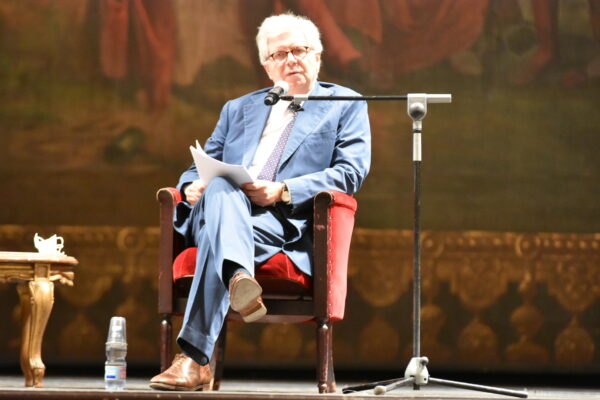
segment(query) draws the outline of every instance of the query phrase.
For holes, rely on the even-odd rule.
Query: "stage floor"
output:
[[[219,392],[176,392],[156,391],[148,388],[148,379],[129,378],[125,390],[121,392],[108,392],[103,389],[103,382],[101,378],[78,377],[48,377],[44,379],[45,388],[24,388],[22,376],[6,376],[0,376],[0,399],[154,399],[185,399],[194,396],[206,399],[231,399],[240,400],[285,399],[291,400],[322,397],[317,391],[315,382],[310,381],[278,380],[247,380],[233,379],[224,381]],[[329,399],[352,399],[385,397],[386,398],[411,398],[427,400],[440,399],[446,400],[512,398],[500,395],[453,388],[448,388],[432,384],[423,387],[418,392],[408,388],[400,388],[381,396],[375,396],[372,391],[344,395],[340,392],[343,387],[356,384],[358,382],[338,382],[338,393],[325,395]],[[575,388],[565,384],[565,387],[526,387],[530,399],[538,400],[575,400],[600,399],[600,388]],[[524,390],[524,386],[512,385],[497,386],[507,389]]]

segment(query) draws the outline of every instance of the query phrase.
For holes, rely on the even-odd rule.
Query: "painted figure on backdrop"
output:
[[[317,0],[276,0],[273,4],[274,10],[281,11],[287,8],[304,14],[318,23],[323,33],[323,39],[328,51],[327,60],[334,76],[342,75],[356,80],[369,79],[369,83],[379,86],[386,83],[384,77],[421,69],[443,60],[449,60],[452,67],[459,72],[466,74],[478,74],[482,72],[479,59],[469,50],[482,32],[488,9],[488,1],[456,0],[425,0],[414,2],[399,0],[329,0],[325,2]],[[353,41],[346,32],[349,27],[366,39],[361,46]]]
[[[516,72],[514,76],[515,83],[524,84],[534,80],[550,67],[558,62],[560,53],[559,48],[559,31],[558,22],[559,0],[531,0],[534,23],[538,37],[538,47],[531,59]],[[584,67],[575,68],[562,76],[562,84],[567,87],[577,86],[584,83],[587,79],[600,76],[600,52],[596,51],[596,56]],[[600,0],[588,0],[591,28],[596,41],[600,43]]]
[[[108,77],[114,79],[124,79],[127,75],[141,78],[145,100],[151,112],[164,110],[169,103],[173,84],[187,86],[193,83],[202,66],[223,57],[231,57],[242,65],[252,66],[248,49],[248,41],[242,34],[239,10],[240,0],[201,1],[195,0],[182,0],[147,2],[135,0],[101,0],[99,4],[100,26],[100,59],[102,72]]]
[[[152,111],[164,110],[170,98],[175,50],[175,16],[173,3],[169,1],[144,2],[133,0],[101,0],[99,4],[100,26],[100,62],[102,71],[108,78],[119,79],[124,78],[129,72],[136,71],[144,86],[145,100]],[[131,40],[135,41],[135,46],[130,46]],[[132,30],[134,38],[128,37]],[[130,54],[129,48],[134,49]]]
[[[101,0],[99,4],[100,24],[100,60],[103,73],[109,78],[121,79],[135,71],[141,80],[144,90],[144,99],[151,111],[161,111],[168,105],[173,83],[185,86],[191,84],[202,66],[226,55],[248,67],[253,66],[248,53],[247,39],[242,32],[253,32],[258,21],[273,12],[280,13],[288,8],[306,15],[317,23],[321,28],[325,45],[328,49],[327,59],[333,75],[360,79],[366,74],[373,74],[375,83],[381,73],[391,75],[420,69],[449,58],[452,67],[463,73],[475,74],[480,72],[479,60],[467,51],[481,33],[489,1],[453,0],[425,0],[417,2],[390,0],[382,3],[377,0],[277,0],[249,4],[239,0],[223,0],[219,2],[184,0],[145,2],[134,0]],[[361,45],[349,37],[346,29],[352,29],[368,40]],[[212,40],[217,35],[220,41]]]
[[[179,0],[174,0],[177,31],[177,51],[173,79],[175,84],[182,86],[187,86],[193,83],[202,67],[223,57],[228,57],[248,68],[252,68],[254,55],[250,49],[251,41],[244,32],[245,16],[239,10],[248,2],[244,0],[221,0],[217,1]],[[252,2],[251,6],[260,7],[260,2]],[[256,29],[256,23],[252,28],[254,33]]]
[[[188,245],[198,247],[195,272],[181,330],[176,341],[182,351],[167,370],[153,378],[150,383],[151,388],[167,390],[210,390],[212,378],[209,361],[229,307],[238,312],[246,322],[256,321],[267,313],[261,297],[262,289],[254,277],[254,268],[280,252],[286,254],[302,274],[312,275],[311,239],[312,199],[319,191],[331,189],[353,194],[360,188],[370,168],[370,130],[366,102],[338,101],[293,103],[280,101],[270,108],[263,103],[269,89],[263,89],[230,101],[224,106],[214,131],[205,144],[205,150],[210,156],[228,163],[245,165],[256,180],[239,187],[226,178],[216,178],[206,184],[200,181],[194,165],[181,175],[178,186],[183,198],[175,210],[174,227],[185,238]],[[289,13],[266,18],[261,25],[256,38],[260,61],[271,82],[285,81],[289,86],[289,94],[338,95],[357,95],[354,91],[339,85],[317,81],[323,50],[319,30],[310,20]]]

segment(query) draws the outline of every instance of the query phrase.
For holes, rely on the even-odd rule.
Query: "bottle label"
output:
[[[119,379],[123,380],[126,379],[126,368],[122,366],[105,366],[105,380],[114,380]]]

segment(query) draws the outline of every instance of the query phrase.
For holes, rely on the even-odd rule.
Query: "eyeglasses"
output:
[[[311,48],[307,46],[299,46],[287,51],[281,50],[273,53],[267,57],[271,59],[277,63],[282,63],[288,59],[288,54],[291,53],[296,60],[303,59],[307,55]]]

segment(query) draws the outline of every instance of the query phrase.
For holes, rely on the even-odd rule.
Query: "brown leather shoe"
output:
[[[252,322],[261,318],[266,314],[267,310],[262,300],[262,289],[258,282],[251,276],[242,272],[238,272],[230,279],[229,288],[231,308],[240,314],[245,322]]]
[[[202,366],[197,363],[187,356],[183,354],[177,354],[174,359],[172,365],[162,373],[152,378],[149,385],[151,388],[161,390],[188,391],[199,391],[197,390],[207,391],[212,390],[213,378],[209,364]]]

